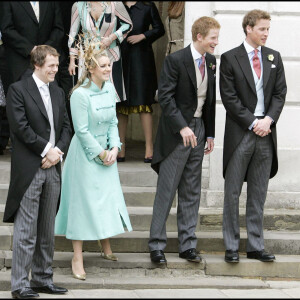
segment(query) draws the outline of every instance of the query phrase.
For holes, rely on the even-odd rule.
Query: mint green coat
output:
[[[116,161],[111,167],[104,166],[98,156],[105,149],[110,149],[116,146],[121,147],[118,131],[116,113],[116,94],[112,83],[106,82],[101,90],[92,82],[88,89],[81,86],[74,91],[71,97],[71,110],[75,134],[72,139],[62,172],[62,186],[60,207],[56,217],[55,228],[55,234],[66,235],[66,239],[79,240],[97,240],[111,237],[123,233],[126,226],[128,231],[132,230],[122,191]],[[89,81],[86,80],[83,86]]]

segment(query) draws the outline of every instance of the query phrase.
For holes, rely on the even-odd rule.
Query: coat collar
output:
[[[43,1],[39,1],[39,22],[37,19],[31,4],[30,1],[19,1],[18,3],[22,6],[28,15],[32,18],[34,22],[40,26],[45,18],[45,15],[47,11],[48,3],[49,2]]]
[[[243,43],[238,48],[238,50],[236,54],[236,58],[245,76],[245,77],[254,93],[256,94],[256,89],[252,71],[250,63],[247,52]]]
[[[48,115],[45,106],[38,88],[32,76],[30,76],[25,80],[27,80],[27,84],[26,88],[28,92],[35,102],[44,117],[49,121]],[[58,92],[58,87],[57,89],[56,83],[52,82],[50,83],[49,84],[49,90],[51,99],[53,115],[54,125],[55,129],[57,129],[59,114],[59,102],[58,102],[61,97],[61,96]]]
[[[197,89],[197,82],[196,78],[195,67],[193,58],[190,45],[184,49],[184,63],[185,65],[190,78],[195,88],[196,91]],[[212,82],[213,83],[215,79],[215,71],[211,69],[213,68],[208,67],[213,63],[213,56],[208,53],[206,53],[206,68],[208,76],[208,86],[207,90],[209,91],[213,86]]]
[[[245,77],[254,93],[256,94],[256,89],[252,71],[251,66],[247,52],[245,48],[244,44],[241,44],[237,51],[236,58],[245,76]],[[265,90],[268,80],[269,80],[272,62],[268,60],[267,56],[269,54],[264,46],[262,46],[261,49],[263,68],[263,84],[264,90]]]

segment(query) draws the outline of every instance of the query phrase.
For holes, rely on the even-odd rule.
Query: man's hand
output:
[[[180,133],[183,139],[183,143],[185,147],[190,145],[190,143],[192,148],[193,148],[197,146],[197,137],[195,136],[193,131],[188,127],[184,127],[184,128],[180,130]]]
[[[57,148],[50,148],[45,157],[46,157],[49,162],[53,165],[56,165],[60,160],[60,155],[61,155],[65,154],[60,150]]]
[[[140,34],[138,35],[132,35],[127,38],[127,41],[131,44],[135,44],[140,42],[145,39],[146,39],[145,35],[144,34]]]
[[[258,120],[254,126],[253,127],[253,132],[258,135],[262,137],[266,136],[267,135],[271,132],[270,127],[272,122],[271,118],[267,117],[266,117],[263,119]]]
[[[111,166],[116,160],[118,152],[118,147],[114,147],[111,151],[108,151],[108,154],[103,164],[106,166]]]
[[[214,147],[214,139],[212,138],[207,138],[207,146],[204,150],[204,154],[207,155],[211,153],[213,151]]]
[[[42,169],[46,169],[52,167],[53,165],[47,158],[46,156],[42,159],[42,163],[41,167]]]

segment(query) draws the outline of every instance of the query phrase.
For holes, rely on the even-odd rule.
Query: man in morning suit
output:
[[[30,69],[30,52],[38,45],[49,45],[53,47],[59,52],[61,51],[61,45],[64,34],[64,30],[59,3],[55,1],[4,1],[2,4],[2,10],[0,13],[0,27],[2,34],[2,38],[5,45],[5,51],[9,68],[9,83],[13,83],[21,79],[24,74],[30,76],[32,72]]]
[[[276,257],[264,250],[263,222],[263,212],[269,180],[277,173],[278,167],[277,148],[276,125],[284,105],[287,91],[283,63],[279,52],[264,46],[268,38],[270,25],[270,16],[267,12],[259,10],[253,10],[246,14],[243,20],[243,28],[246,38],[240,46],[222,54],[220,68],[220,91],[223,104],[226,110],[226,119],[223,155],[223,175],[225,179],[223,221],[223,234],[225,246],[225,262],[234,263],[240,261],[238,252],[240,240],[239,219],[239,198],[244,180],[247,182],[246,224],[247,230],[247,258],[268,262],[273,261]]]
[[[159,82],[158,97],[162,112],[157,133],[152,164],[152,168],[159,173],[150,232],[149,247],[151,260],[155,263],[166,263],[164,252],[167,243],[166,228],[166,223],[177,188],[178,190],[178,204],[177,213],[179,252],[179,257],[195,262],[200,262],[201,258],[196,251],[197,241],[195,230],[197,224],[201,190],[201,177],[203,156],[212,152],[214,147],[216,93],[216,58],[212,55],[218,43],[220,25],[215,19],[208,17],[202,17],[195,21],[192,27],[192,37],[193,41],[189,46],[166,57]]]
[[[12,268],[11,275],[11,289],[13,298],[22,298],[39,297],[38,292],[54,294],[61,294],[67,292],[66,289],[58,287],[53,284],[53,272],[51,267],[54,251],[54,225],[60,192],[61,159],[63,154],[67,151],[71,137],[71,130],[65,105],[64,92],[53,82],[58,69],[59,55],[55,49],[47,45],[39,45],[31,53],[31,61],[34,71],[32,75],[10,85],[7,98],[7,115],[11,130],[12,149],[11,166],[11,177],[3,222],[14,222]],[[31,268],[31,282],[28,277]]]

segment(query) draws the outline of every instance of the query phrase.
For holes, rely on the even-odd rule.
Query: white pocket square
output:
[[[276,65],[272,64],[271,67],[272,68],[276,68]]]

